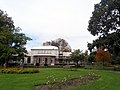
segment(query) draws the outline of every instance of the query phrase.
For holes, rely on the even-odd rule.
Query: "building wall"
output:
[[[55,48],[51,49],[53,48],[49,49],[48,48],[46,49],[31,49],[31,52],[27,55],[29,55],[29,57],[25,57],[24,62],[25,63],[27,64],[28,62],[28,60],[30,60],[30,64],[39,65],[40,66],[44,66],[45,64],[50,65],[55,65],[55,61],[57,57],[58,59],[58,52],[59,54],[58,49],[53,49]]]
[[[56,57],[54,56],[35,56],[33,57],[34,61],[34,65],[39,64],[39,66],[44,66],[45,64],[50,65],[50,66],[55,64],[55,61]]]
[[[62,59],[60,58],[58,49],[50,48],[49,50],[47,46],[46,48],[43,49],[42,47],[42,49],[38,48],[39,49],[35,48],[37,49],[31,49],[31,52],[29,52],[27,57],[25,57],[24,62],[24,63],[29,64],[27,63],[41,66],[44,66],[46,64],[50,66],[53,65],[62,63],[64,58],[70,55],[72,53],[70,52],[62,52]]]

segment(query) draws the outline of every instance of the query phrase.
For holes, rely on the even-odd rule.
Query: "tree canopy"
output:
[[[94,52],[90,52],[90,54],[88,56],[88,63],[92,63],[95,62],[96,51],[92,51]]]
[[[97,36],[98,36],[98,39],[94,40],[93,43],[88,43],[88,48],[91,52],[95,47],[97,48],[101,47],[101,46],[108,49],[108,51],[114,55],[120,55],[120,0],[101,0],[101,2],[97,4],[95,4],[94,9],[93,13],[92,11],[92,16],[89,21],[88,30],[92,35]]]
[[[27,53],[27,51],[25,47],[26,44],[28,40],[32,40],[23,33],[20,33],[20,29],[21,30],[19,27],[15,27],[14,23],[11,17],[7,16],[9,15],[4,12],[5,11],[0,10],[0,62],[5,63],[5,62],[7,63],[12,57],[12,56],[16,54],[17,55],[19,56],[17,57],[23,57],[24,53]]]
[[[82,53],[82,51],[78,49],[77,50],[73,50],[75,51],[71,53],[73,54],[70,55],[70,60],[74,61],[75,63],[76,61],[77,66],[79,61],[81,62],[84,61],[85,57],[85,53]]]
[[[47,41],[44,43],[42,44],[45,46],[50,46],[48,45],[57,46],[58,47],[60,51],[66,52],[70,52],[71,50],[71,48],[67,41],[63,39],[59,38],[58,39],[49,41]]]
[[[106,63],[110,62],[110,58],[111,54],[107,51],[106,50],[105,52],[103,48],[99,48],[97,51],[96,56],[96,62],[108,62]]]

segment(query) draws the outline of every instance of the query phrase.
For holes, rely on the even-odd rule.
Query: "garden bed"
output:
[[[12,74],[28,74],[39,73],[39,70],[37,69],[27,69],[15,68],[5,68],[7,69],[3,68],[5,69],[1,69],[1,73]]]
[[[91,75],[79,78],[68,80],[63,82],[55,83],[51,84],[41,85],[36,86],[36,90],[64,90],[72,88],[78,86],[87,84],[100,78],[100,76],[91,76],[93,75],[89,76]]]

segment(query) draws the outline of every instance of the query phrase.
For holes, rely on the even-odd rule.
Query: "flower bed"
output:
[[[13,68],[8,68],[4,69],[1,69],[1,73],[14,74],[26,74],[39,73],[39,70],[35,69],[25,69]]]
[[[72,88],[78,86],[85,84],[87,84],[100,78],[100,76],[88,75],[90,76],[87,76],[79,78],[67,80],[63,82],[60,82],[52,83],[44,85],[36,85],[36,90],[64,90]]]

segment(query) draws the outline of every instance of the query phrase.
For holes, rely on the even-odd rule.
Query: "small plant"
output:
[[[71,75],[67,75],[69,76],[64,77],[62,81],[63,82],[65,82],[71,78]]]
[[[47,82],[44,84],[49,85],[51,84],[52,85],[56,83],[61,83],[62,81],[62,83],[67,81],[67,80],[71,78],[71,75],[70,75],[63,77],[63,79],[62,80],[58,80],[58,78],[54,76],[56,75],[54,74],[50,76],[49,76],[45,79],[47,79]]]
[[[48,82],[47,80],[46,84],[53,84],[58,81],[57,80],[57,79],[54,74],[52,75],[47,77]]]

